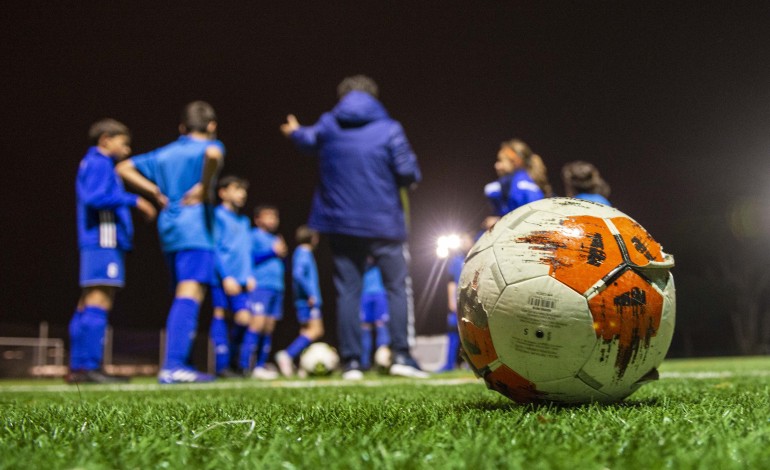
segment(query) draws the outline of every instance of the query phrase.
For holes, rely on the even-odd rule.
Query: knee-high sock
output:
[[[218,373],[229,367],[230,355],[227,326],[225,319],[214,317],[212,320],[210,328],[210,337],[214,345],[216,370]]]
[[[230,330],[230,365],[233,369],[237,369],[241,367],[239,362],[240,360],[240,352],[242,343],[247,330],[247,326],[235,323]]]
[[[240,369],[247,370],[251,367],[251,360],[255,352],[260,341],[260,333],[248,329],[244,335],[240,347],[238,365]]]
[[[360,364],[363,369],[368,369],[371,367],[372,347],[372,332],[370,328],[361,327],[361,353]]]
[[[311,344],[311,340],[307,336],[299,335],[289,346],[286,350],[290,357],[295,358],[309,345]]]
[[[199,304],[191,298],[176,298],[171,307],[167,321],[166,334],[166,355],[164,369],[173,369],[183,367],[187,367],[190,353],[196,332],[199,309]]]
[[[376,326],[376,336],[375,343],[377,348],[384,346],[388,346],[390,343],[390,338],[389,329],[387,323],[384,323]]]
[[[83,360],[81,368],[85,370],[95,370],[100,368],[103,356],[103,346],[105,331],[107,324],[107,311],[101,308],[92,306],[86,306],[81,315],[79,328],[81,337],[82,345]]]
[[[258,357],[256,367],[263,367],[267,362],[269,355],[271,351],[272,341],[272,333],[262,333],[262,339],[259,349]]]
[[[449,370],[454,369],[456,364],[459,350],[460,343],[459,332],[449,332],[448,335],[448,339],[447,360],[445,365],[445,369]]]

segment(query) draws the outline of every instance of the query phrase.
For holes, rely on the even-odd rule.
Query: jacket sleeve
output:
[[[113,167],[107,160],[93,160],[89,161],[83,172],[79,187],[80,196],[85,205],[93,209],[100,210],[113,210],[119,207],[123,206],[136,207],[138,196],[127,192],[123,188],[119,183]]]
[[[390,153],[392,167],[400,187],[408,187],[416,183],[420,182],[422,178],[416,155],[414,153],[407,139],[402,127],[399,123],[394,122],[388,142],[388,149]]]
[[[293,132],[290,136],[296,147],[302,152],[311,154],[317,152],[319,141],[318,137],[322,126],[320,119],[317,123],[311,126],[302,126]]]

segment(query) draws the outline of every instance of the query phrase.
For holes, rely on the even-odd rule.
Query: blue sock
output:
[[[261,345],[259,349],[259,354],[257,362],[256,367],[263,367],[267,362],[269,355],[271,351],[272,339],[272,333],[262,333],[262,341]]]
[[[259,333],[249,330],[244,334],[239,351],[239,358],[238,365],[240,369],[249,370],[251,366],[251,360],[259,343],[260,337]]]
[[[361,351],[360,364],[363,369],[368,369],[371,367],[372,347],[372,332],[370,328],[365,328],[361,327]]]
[[[444,369],[449,370],[454,370],[459,350],[460,342],[459,333],[455,332],[449,332],[448,335],[448,340],[447,359],[445,364]]]
[[[163,369],[172,369],[188,367],[188,361],[196,331],[199,307],[198,303],[192,299],[188,298],[175,298],[168,315],[166,330],[166,356]]]
[[[237,369],[241,368],[239,363],[240,359],[240,351],[243,340],[247,330],[247,326],[235,323],[230,330],[230,365],[233,369]]]
[[[101,308],[93,306],[86,306],[81,314],[80,327],[80,331],[82,343],[83,359],[82,369],[89,370],[95,370],[100,368],[103,356],[103,345],[105,332],[107,324],[107,311]]]
[[[82,310],[78,310],[74,313],[69,325],[70,347],[70,370],[80,370],[84,369],[84,362],[85,360],[83,348],[83,336],[81,330],[81,326]]]
[[[289,346],[286,350],[290,357],[295,358],[309,345],[311,344],[311,340],[307,337],[303,335],[299,335]]]
[[[389,346],[390,340],[389,328],[387,324],[376,325],[376,347],[378,348],[382,346]]]
[[[213,317],[210,328],[210,337],[214,345],[215,355],[216,372],[220,372],[229,367],[230,353],[226,320],[222,318]]]

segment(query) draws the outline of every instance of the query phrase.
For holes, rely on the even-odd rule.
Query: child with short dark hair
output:
[[[215,259],[211,202],[217,174],[224,158],[224,145],[216,139],[217,117],[211,105],[202,101],[195,101],[185,106],[179,128],[181,135],[175,142],[118,164],[118,172],[125,181],[142,192],[155,195],[164,207],[158,219],[158,228],[161,245],[171,272],[175,288],[175,296],[167,318],[165,358],[158,377],[159,383],[165,384],[213,381],[215,377],[195,370],[188,362],[197,327],[200,305],[205,297],[207,286],[215,283]]]
[[[108,383],[124,380],[101,372],[103,341],[108,315],[112,308],[117,290],[123,287],[125,279],[124,256],[132,247],[133,227],[129,208],[134,207],[148,220],[153,220],[157,213],[155,207],[146,199],[126,192],[115,170],[116,163],[128,157],[130,153],[130,132],[125,125],[113,119],[102,119],[91,126],[88,136],[92,145],[81,162],[76,181],[78,235],[80,252],[80,285],[82,290],[75,313],[69,325],[71,344],[70,371],[66,378],[69,383]]]
[[[231,351],[225,314],[228,309],[233,315],[232,344],[236,352],[251,317],[248,294],[255,289],[256,282],[251,272],[251,224],[249,218],[237,212],[245,206],[249,184],[247,180],[234,176],[225,176],[218,181],[218,196],[222,203],[215,210],[215,234],[216,244],[218,284],[212,287],[213,316],[209,333],[215,349],[215,367],[217,375],[225,378],[238,376],[231,366],[233,357]]]
[[[294,361],[306,347],[323,336],[324,329],[321,311],[322,301],[317,268],[313,253],[319,242],[319,233],[305,225],[297,228],[295,237],[298,245],[293,253],[292,262],[292,274],[294,302],[298,321],[300,325],[300,331],[297,337],[286,350],[278,351],[275,356],[275,360],[282,374],[287,377],[294,375]]]

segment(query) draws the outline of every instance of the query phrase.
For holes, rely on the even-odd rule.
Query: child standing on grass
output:
[[[256,362],[251,373],[252,378],[270,380],[277,378],[276,372],[265,367],[271,350],[272,336],[276,322],[282,318],[284,293],[284,259],[287,254],[286,244],[282,237],[276,233],[280,223],[279,212],[277,208],[271,205],[260,205],[255,209],[254,218],[255,228],[251,232],[252,250],[252,270],[256,283],[256,289],[251,293],[252,317],[240,348],[239,367],[245,371],[250,369],[253,355],[256,351]]]
[[[319,242],[319,233],[304,224],[296,229],[296,241],[298,245],[293,254],[292,261],[292,268],[293,294],[297,317],[300,327],[299,335],[289,346],[286,350],[277,352],[275,356],[276,363],[284,376],[292,376],[294,372],[294,361],[306,347],[323,336],[324,329],[321,311],[322,301],[317,268],[313,253]]]
[[[215,210],[215,234],[216,244],[218,284],[212,287],[212,301],[214,309],[210,330],[210,338],[214,344],[216,361],[216,375],[224,378],[240,376],[231,368],[232,361],[230,344],[225,314],[228,309],[233,314],[232,345],[235,352],[251,319],[251,311],[249,305],[248,293],[254,290],[256,283],[251,271],[251,225],[249,217],[237,213],[245,206],[249,184],[247,180],[234,176],[227,176],[220,179],[218,185],[218,193],[221,203]]]
[[[364,275],[361,304],[361,328],[362,338],[361,342],[362,352],[360,361],[362,370],[367,370],[371,368],[373,344],[372,329],[374,331],[376,350],[389,347],[390,341],[388,326],[388,312],[387,293],[383,284],[380,270],[370,258]]]
[[[167,317],[165,357],[158,379],[161,384],[214,381],[214,376],[196,371],[188,362],[197,327],[200,305],[205,296],[207,286],[214,283],[215,260],[213,230],[213,213],[209,204],[217,173],[224,159],[224,145],[216,139],[217,119],[213,108],[207,102],[195,101],[185,106],[179,128],[182,135],[175,142],[118,164],[118,172],[127,183],[145,193],[153,195],[167,203],[158,218],[159,239],[175,285],[175,297]]]
[[[151,203],[142,197],[127,193],[120,179],[115,172],[115,164],[130,155],[130,133],[125,125],[113,119],[103,119],[93,124],[88,133],[92,145],[80,163],[76,184],[78,237],[80,252],[80,284],[82,291],[76,309],[69,326],[71,344],[70,371],[66,378],[68,383],[106,383],[126,381],[122,378],[112,376],[101,371],[104,335],[107,324],[107,317],[112,308],[117,290],[124,286],[125,277],[124,258],[126,252],[132,249],[133,227],[129,208],[134,207],[149,221],[155,218],[157,211]]]
[[[469,233],[464,233],[460,235],[460,248],[448,261],[446,274],[448,279],[447,286],[448,307],[447,324],[447,354],[445,364],[438,372],[447,372],[455,369],[460,355],[460,339],[458,329],[457,307],[458,293],[457,288],[465,258],[467,254],[473,246],[473,239]]]

